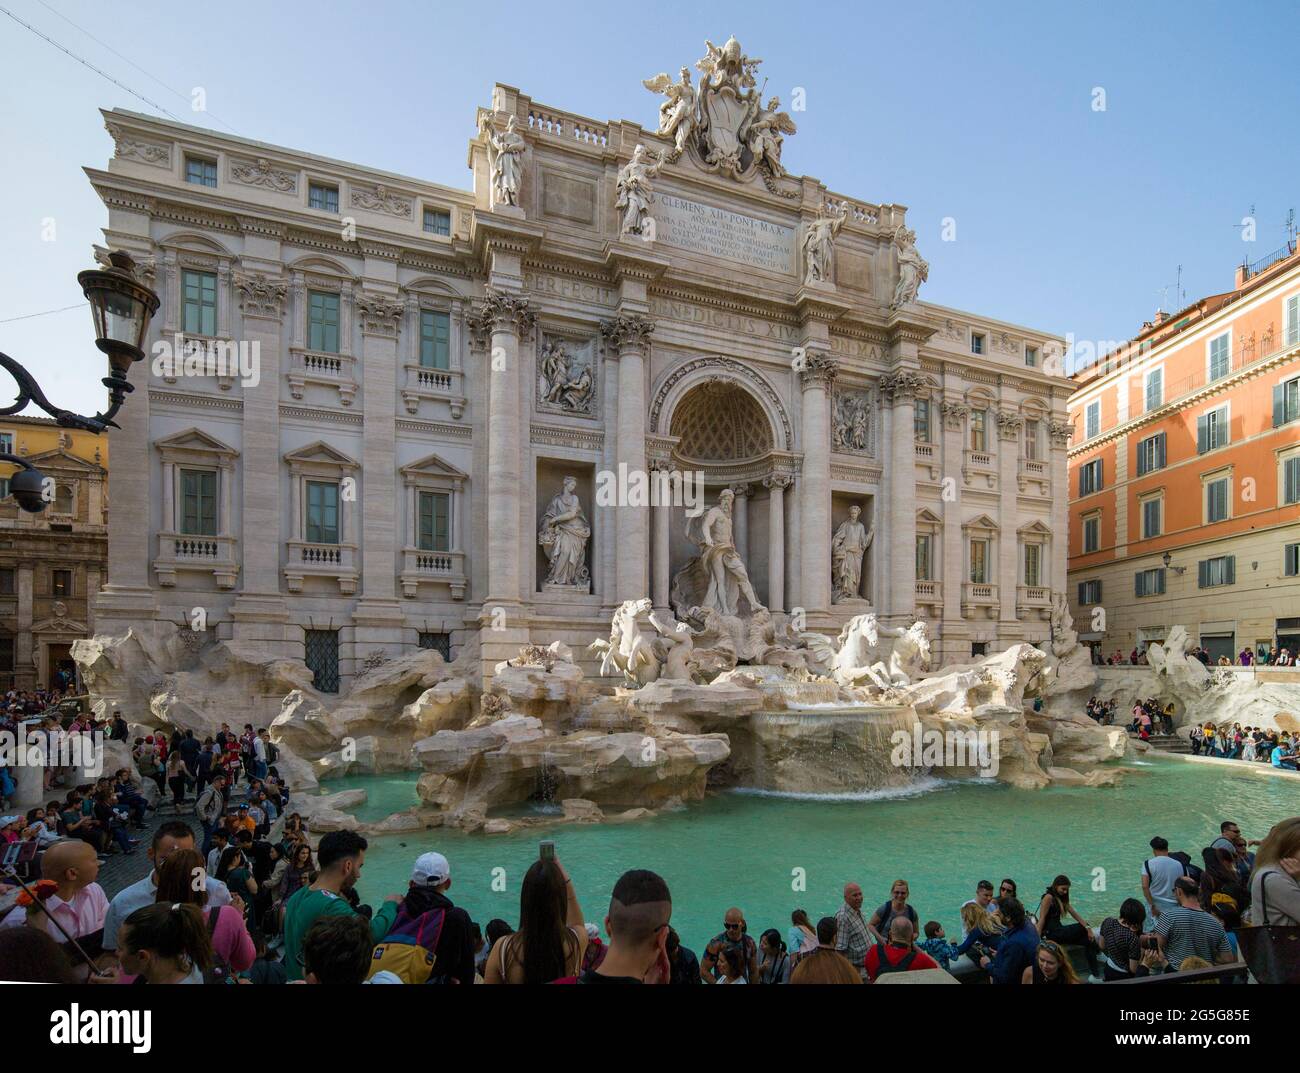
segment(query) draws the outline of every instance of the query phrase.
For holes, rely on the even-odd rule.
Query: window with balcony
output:
[[[1197,416],[1197,446],[1198,454],[1204,454],[1228,444],[1230,423],[1229,407],[1226,403]]]
[[[916,538],[916,581],[928,581],[933,580],[932,573],[932,537],[928,534],[918,534]]]
[[[321,183],[311,182],[309,186],[309,207],[327,212],[338,213],[339,209],[339,191],[337,187]]]
[[[423,231],[444,237],[450,235],[451,216],[449,211],[441,209],[425,208],[423,212]]]
[[[424,368],[446,370],[450,368],[450,315],[446,312],[431,310],[421,310],[420,315],[419,358],[420,366]]]
[[[1219,556],[1198,562],[1198,587],[1202,589],[1226,585],[1231,585],[1235,583],[1235,556]]]
[[[1230,364],[1230,350],[1231,332],[1226,332],[1209,340],[1207,344],[1207,382],[1212,382],[1228,375]]]
[[[231,533],[231,502],[238,451],[196,427],[156,440],[153,445],[160,457],[162,476],[161,530],[158,535],[157,555],[152,564],[160,586],[174,587],[181,573],[210,576],[222,590],[234,589],[238,575],[238,538]]]
[[[1229,516],[1229,503],[1230,477],[1225,477],[1209,480],[1204,483],[1205,523],[1210,524],[1226,520]]]
[[[334,482],[308,480],[305,484],[305,495],[304,534],[307,542],[318,544],[338,544],[340,540],[339,484]]]
[[[330,292],[310,291],[308,297],[308,346],[310,350],[335,354],[339,353],[340,294]]]
[[[215,273],[191,270],[183,270],[182,275],[182,328],[185,334],[194,335],[213,336],[217,335],[217,277]]]
[[[1164,468],[1166,464],[1166,434],[1162,432],[1143,439],[1138,443],[1136,451],[1137,475],[1140,476]]]
[[[187,535],[217,536],[217,472],[210,470],[180,469],[180,533]]]
[[[989,541],[985,539],[971,539],[970,544],[970,582],[976,584],[987,584],[989,571]]]
[[[435,454],[401,467],[400,473],[405,489],[405,534],[400,580],[404,596],[412,598],[420,594],[420,585],[441,585],[449,587],[452,599],[463,600],[467,592],[468,576],[464,529],[468,516],[465,495],[468,475]]]
[[[192,156],[185,156],[185,178],[187,183],[214,188],[217,186],[217,164],[215,160]]]
[[[917,399],[914,414],[914,432],[916,441],[923,443],[931,443],[931,414],[930,401],[926,399]]]
[[[1026,419],[1023,431],[1023,444],[1024,456],[1027,461],[1038,461],[1042,455],[1041,440],[1041,422],[1036,419]]]
[[[1024,547],[1024,584],[1029,587],[1039,587],[1041,583],[1042,546],[1038,544],[1027,543]]]
[[[420,491],[419,495],[418,546],[419,550],[436,551],[451,551],[451,494],[443,492]]]
[[[1135,596],[1140,597],[1165,594],[1166,589],[1166,572],[1164,568],[1155,568],[1136,572],[1135,577]]]
[[[982,453],[987,453],[987,427],[988,411],[984,409],[973,409],[970,414],[970,448],[973,452]]]
[[[1141,530],[1143,539],[1150,539],[1160,535],[1162,531],[1162,518],[1163,496],[1152,496],[1141,501]]]

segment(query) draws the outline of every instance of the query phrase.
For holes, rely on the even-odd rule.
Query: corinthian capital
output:
[[[996,416],[996,421],[998,426],[1000,438],[1007,440],[1012,440],[1017,438],[1025,420],[1017,413],[1006,411],[999,411]]]
[[[827,351],[811,349],[796,352],[794,367],[799,371],[801,387],[806,390],[814,386],[829,388],[838,374],[839,365],[837,360]]]
[[[772,474],[762,479],[762,484],[767,488],[773,490],[779,489],[784,490],[792,485],[794,479],[791,475],[783,474]]]
[[[884,374],[881,378],[879,384],[882,395],[892,402],[900,400],[904,401],[912,399],[924,385],[924,380],[919,374],[906,370],[902,370]]]
[[[277,318],[281,315],[282,305],[289,288],[286,280],[268,277],[259,273],[248,273],[236,272],[233,277],[233,282],[241,297],[241,308],[244,314],[250,316]]]
[[[362,292],[355,297],[355,306],[361,316],[362,331],[370,334],[393,335],[397,330],[397,323],[405,308],[404,303],[396,297],[376,292]]]
[[[528,297],[509,294],[489,288],[483,300],[466,318],[471,332],[484,340],[495,330],[514,330],[522,339],[530,336],[536,320],[536,313],[531,310]]]
[[[1063,445],[1067,444],[1073,433],[1074,427],[1071,423],[1065,422],[1051,421],[1049,425],[1049,434],[1053,443],[1059,445]]]
[[[637,314],[620,314],[611,320],[602,322],[600,329],[602,335],[611,346],[619,350],[629,347],[640,348],[645,346],[654,330],[654,323],[650,318]]]

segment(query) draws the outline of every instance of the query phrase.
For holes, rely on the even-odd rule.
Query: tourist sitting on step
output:
[[[1082,946],[1092,976],[1099,976],[1097,957],[1096,940],[1088,924],[1070,903],[1069,896],[1071,882],[1066,875],[1058,875],[1044,892],[1040,900],[1038,915],[1039,931],[1042,937],[1058,943]],[[1063,920],[1067,915],[1074,918],[1075,923],[1067,924]]]

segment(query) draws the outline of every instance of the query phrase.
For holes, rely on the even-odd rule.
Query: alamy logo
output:
[[[891,735],[891,764],[897,767],[956,769],[966,767],[975,768],[982,779],[995,777],[999,769],[1000,753],[998,731],[952,729],[945,731],[935,729],[925,730],[919,722],[914,724],[911,733],[902,730],[896,731]]]
[[[91,733],[68,733],[64,731],[27,730],[16,733],[0,730],[0,767],[71,767],[81,769],[91,776],[97,777],[103,772],[104,736],[102,730]]]
[[[170,340],[164,337],[153,344],[151,370],[155,376],[169,378],[214,376],[240,380],[244,387],[256,387],[260,382],[260,341],[207,339],[188,339],[178,331]]]
[[[90,1045],[94,1044],[131,1045],[134,1054],[149,1053],[151,1046],[151,1010],[83,1010],[78,1003],[73,1003],[69,1010],[56,1010],[51,1013],[50,1042],[54,1044]]]

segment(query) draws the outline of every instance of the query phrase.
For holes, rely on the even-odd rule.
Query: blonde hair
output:
[[[1300,815],[1281,821],[1273,826],[1257,851],[1255,862],[1255,872],[1265,866],[1275,866],[1283,858],[1300,856]]]
[[[963,925],[967,931],[981,930],[987,934],[997,934],[1005,931],[1004,927],[995,920],[990,912],[984,907],[975,902],[961,906],[960,913]]]

